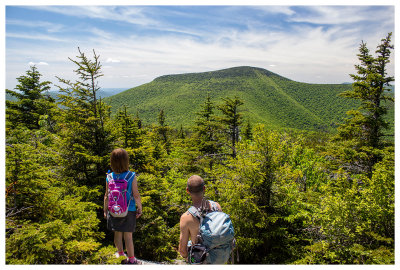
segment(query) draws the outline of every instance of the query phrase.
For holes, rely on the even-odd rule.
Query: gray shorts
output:
[[[127,216],[120,218],[122,217],[115,217],[111,216],[108,212],[107,217],[107,226],[108,230],[114,231],[127,232],[135,232],[136,226],[136,211],[128,211],[128,212]]]

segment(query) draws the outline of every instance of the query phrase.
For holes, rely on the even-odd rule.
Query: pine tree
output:
[[[164,111],[165,110],[161,109],[158,116],[158,122],[159,126],[158,130],[160,135],[161,136],[164,143],[166,143],[168,139],[167,136],[167,128],[165,116]]]
[[[356,65],[357,75],[351,75],[354,81],[352,91],[343,92],[342,96],[360,101],[360,107],[347,113],[350,117],[339,127],[337,136],[328,146],[327,158],[331,162],[326,162],[331,172],[331,176],[323,189],[324,193],[320,205],[326,205],[315,213],[315,221],[321,229],[314,244],[308,248],[311,252],[311,261],[315,263],[358,263],[371,264],[394,263],[394,148],[391,142],[385,139],[384,131],[388,126],[384,119],[387,109],[385,103],[395,101],[388,93],[390,89],[386,87],[394,81],[393,77],[388,76],[386,71],[390,56],[390,50],[394,48],[390,43],[392,33],[389,33],[377,47],[376,56],[371,55],[365,43],[360,44],[358,57],[361,63]],[[326,257],[327,252],[332,256]]]
[[[244,126],[243,135],[244,139],[247,140],[252,140],[253,138],[252,127],[250,121],[250,119],[247,119],[246,125]]]
[[[166,119],[165,114],[163,109],[161,109],[158,116],[158,123],[159,125],[157,129],[160,136],[163,144],[167,152],[167,154],[170,154],[170,141],[168,137],[169,128],[167,124],[166,123]]]
[[[104,75],[101,73],[101,66],[98,55],[93,51],[94,56],[93,60],[86,57],[86,56],[78,47],[79,54],[76,60],[69,59],[79,67],[74,71],[80,78],[75,82],[59,78],[60,83],[65,83],[66,87],[59,86],[60,91],[64,94],[59,95],[61,108],[60,134],[64,160],[65,172],[67,176],[71,176],[85,184],[93,185],[96,184],[103,184],[104,178],[104,171],[108,164],[109,154],[113,147],[113,137],[111,133],[110,116],[110,109],[104,102],[97,98],[97,92],[99,88],[97,79]]]
[[[379,154],[374,150],[381,149],[385,146],[384,133],[383,131],[388,128],[388,123],[383,119],[387,112],[387,101],[394,101],[393,97],[387,94],[391,91],[388,87],[395,79],[391,76],[387,76],[387,65],[390,61],[390,57],[391,51],[394,47],[390,44],[392,33],[389,33],[386,38],[382,39],[381,44],[377,46],[376,56],[371,55],[366,43],[362,42],[359,48],[358,58],[361,64],[356,65],[357,74],[350,74],[354,81],[353,89],[342,93],[343,97],[359,100],[362,105],[357,109],[346,112],[350,116],[338,129],[338,141],[344,140],[350,143],[357,154],[349,157],[350,159],[357,158],[358,170],[364,170],[371,173],[373,167],[381,158]]]
[[[200,152],[204,155],[213,156],[221,151],[221,145],[219,131],[220,133],[220,127],[215,115],[214,112],[215,107],[211,100],[210,94],[208,92],[206,100],[201,106],[201,110],[197,113],[196,126],[194,127],[196,134],[196,143],[199,148]]]
[[[40,129],[29,129],[25,126],[19,126],[8,131],[6,139],[6,190],[5,199],[6,205],[5,209],[6,225],[6,264],[37,264],[82,263],[87,262],[93,252],[97,249],[100,244],[97,240],[102,237],[102,233],[97,230],[99,221],[96,217],[96,210],[98,206],[92,202],[82,202],[82,198],[98,196],[95,190],[75,186],[73,182],[62,175],[62,163],[59,145],[57,144],[58,136],[48,130],[46,125],[40,124],[46,120],[39,120]]]
[[[127,111],[127,106],[124,106],[118,110],[114,123],[115,130],[117,134],[116,134],[122,141],[122,148],[139,148],[142,144],[142,140],[138,123],[140,120],[137,118],[133,118]]]
[[[215,186],[219,192],[218,200],[225,212],[230,215],[235,226],[235,232],[237,236],[237,243],[240,254],[240,263],[260,264],[291,264],[295,258],[301,258],[302,246],[310,240],[305,235],[304,227],[310,219],[309,210],[314,200],[319,199],[319,194],[314,197],[312,189],[316,188],[316,183],[324,176],[320,174],[321,169],[314,165],[318,158],[311,150],[307,148],[299,137],[293,137],[287,133],[267,130],[263,125],[258,125],[254,128],[253,141],[242,141],[237,144],[238,150],[236,158],[228,158],[226,163],[215,167],[211,174],[217,181]],[[305,192],[296,181],[304,176],[308,177],[310,190]]]
[[[234,100],[228,97],[223,99],[224,103],[217,108],[222,112],[223,116],[218,119],[225,127],[225,131],[230,142],[230,147],[232,151],[232,157],[236,157],[236,144],[239,140],[240,127],[242,123],[242,115],[239,111],[239,107],[245,103],[235,95]]]
[[[6,103],[7,108],[6,112],[7,124],[7,128],[14,128],[19,125],[23,125],[30,129],[40,129],[39,119],[42,117],[51,115],[51,110],[54,106],[54,99],[44,93],[50,89],[51,82],[47,81],[40,82],[41,75],[35,66],[31,66],[30,70],[26,71],[26,75],[21,76],[17,78],[19,83],[16,87],[14,91],[6,89],[6,93],[16,98],[16,101],[7,100]]]
[[[182,139],[182,140],[185,139],[186,135],[185,136],[185,132],[182,125],[181,124],[179,131],[177,135],[177,138]]]

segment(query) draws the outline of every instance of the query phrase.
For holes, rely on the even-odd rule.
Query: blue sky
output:
[[[357,56],[359,43],[364,40],[372,52],[386,33],[394,31],[395,15],[394,1],[386,1],[386,6],[372,5],[366,0],[364,5],[349,5],[352,1],[345,5],[323,6],[318,3],[298,6],[261,5],[261,1],[243,2],[239,5],[230,5],[228,1],[212,2],[223,5],[214,6],[184,6],[175,4],[159,5],[160,1],[153,5],[143,6],[144,1],[129,1],[130,6],[118,5],[112,6],[99,2],[73,1],[52,1],[66,5],[36,4],[35,1],[22,1],[22,5],[14,5],[19,1],[5,1],[5,37],[6,71],[5,80],[6,88],[13,89],[17,83],[16,78],[24,74],[31,64],[35,64],[42,75],[42,79],[57,83],[55,76],[73,80],[78,79],[73,72],[75,66],[67,57],[74,58],[78,53],[78,47],[90,57],[93,49],[100,55],[104,75],[99,81],[101,88],[129,88],[148,82],[161,75],[215,70],[243,65],[264,68],[293,80],[310,83],[339,83],[352,81],[348,75],[355,72],[354,65],[358,63]],[[389,73],[393,75],[394,63],[389,66]],[[199,1],[191,3],[205,3]]]

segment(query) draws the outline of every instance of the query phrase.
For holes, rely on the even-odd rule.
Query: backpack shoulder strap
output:
[[[217,205],[214,201],[209,200],[211,207],[211,211],[215,212],[213,211],[219,211],[219,209]]]
[[[113,179],[113,177],[112,173],[108,173],[107,176],[107,178],[108,182]]]
[[[130,189],[128,188],[132,186],[132,181],[130,181],[130,179],[134,179],[135,173],[135,172],[128,171],[128,172],[125,177],[124,180],[128,182],[128,186],[127,191]],[[129,207],[133,197],[132,191],[132,187],[131,190],[131,191],[129,195],[129,200],[127,195],[128,205],[128,209]]]
[[[191,206],[188,210],[188,212],[198,219],[200,222],[201,223],[203,217],[198,208]],[[206,212],[204,213],[203,214],[204,215],[211,212],[218,211],[219,211],[219,209],[214,201],[208,200],[206,201],[209,202],[211,208]]]
[[[200,221],[201,220],[201,216],[197,208],[193,206],[191,206],[188,210],[189,213]]]
[[[135,172],[133,172],[129,171],[126,175],[124,179],[127,181],[128,181],[133,177],[135,176]]]

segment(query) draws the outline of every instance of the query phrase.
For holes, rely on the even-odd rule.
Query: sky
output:
[[[149,82],[161,75],[211,71],[238,66],[252,66],[266,69],[293,80],[308,83],[336,83],[351,82],[350,74],[356,73],[354,65],[358,63],[357,55],[359,46],[363,40],[373,53],[381,39],[394,30],[395,20],[395,1],[382,1],[386,5],[369,4],[368,0],[363,1],[345,2],[351,4],[322,5],[314,1],[309,4],[296,5],[299,1],[283,1],[284,5],[265,5],[263,1],[234,2],[217,0],[207,5],[207,1],[181,1],[177,3],[166,1],[123,1],[130,4],[105,5],[100,1],[93,2],[79,1],[5,1],[5,87],[13,90],[18,83],[16,78],[25,74],[31,64],[36,66],[44,79],[60,85],[55,76],[74,81],[79,77],[72,71],[77,68],[69,58],[77,60],[78,46],[89,58],[93,58],[93,50],[99,55],[104,76],[99,79],[99,86],[103,88],[129,88]],[[389,74],[394,74],[394,58],[388,68]],[[394,44],[395,34],[392,39]]]

